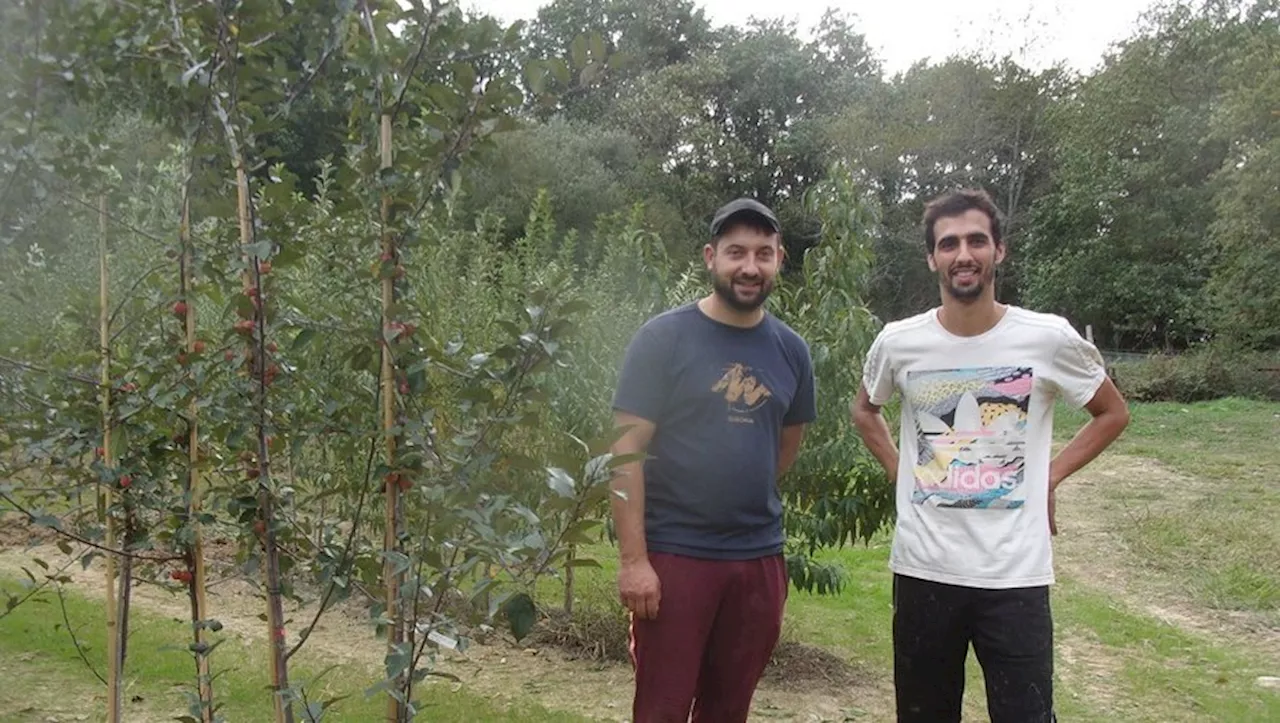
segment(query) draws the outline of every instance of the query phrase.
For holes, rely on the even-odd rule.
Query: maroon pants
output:
[[[631,619],[631,650],[636,679],[632,723],[688,723],[691,710],[693,723],[745,723],[755,688],[773,652],[780,633],[788,585],[785,561],[781,555],[741,561],[706,560],[662,553],[650,553],[650,561],[660,581],[660,612],[654,620]]]

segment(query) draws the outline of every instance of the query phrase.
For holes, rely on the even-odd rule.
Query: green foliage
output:
[[[635,171],[641,153],[635,140],[623,133],[583,123],[554,119],[544,124],[533,125],[502,135],[464,182],[465,194],[459,201],[458,216],[469,218],[485,213],[496,217],[505,237],[513,238],[519,235],[533,203],[540,193],[548,194],[554,219],[562,230],[574,230],[583,235],[591,234],[597,218],[605,213],[624,208],[643,190],[643,180]]]
[[[1181,349],[1216,331],[1259,345],[1269,344],[1262,318],[1274,307],[1274,294],[1256,272],[1275,263],[1273,255],[1255,250],[1275,227],[1261,200],[1257,184],[1268,173],[1266,164],[1270,101],[1254,89],[1266,87],[1274,68],[1280,19],[1274,2],[1173,5],[1154,14],[1149,29],[1128,41],[1100,73],[1085,80],[1075,94],[1053,108],[1052,123],[1057,140],[1053,163],[1054,188],[1033,202],[1033,219],[1027,245],[1026,297],[1034,305],[1070,316],[1078,325],[1093,324],[1098,339],[1110,348]],[[1207,312],[1210,277],[1215,278],[1216,312]]]
[[[1251,352],[1216,344],[1177,355],[1154,355],[1142,361],[1116,363],[1112,370],[1120,391],[1133,401],[1165,401],[1189,403],[1231,397],[1263,400],[1280,401],[1280,356],[1274,353]]]
[[[778,312],[810,345],[818,391],[818,418],[808,431],[794,470],[779,483],[786,502],[786,527],[792,555],[788,566],[794,583],[803,590],[835,591],[841,588],[837,569],[818,566],[807,559],[821,549],[870,540],[892,517],[893,496],[891,483],[850,426],[849,409],[860,381],[863,358],[878,329],[878,322],[868,311],[862,298],[873,261],[869,232],[876,220],[866,193],[847,166],[837,166],[806,196],[807,209],[822,221],[821,241],[806,252],[799,281],[780,290]]]
[[[1280,177],[1280,4],[1256,3],[1243,27],[1234,30],[1239,39],[1233,48],[1232,63],[1226,67],[1222,102],[1213,115],[1211,135],[1228,146],[1227,157],[1215,175],[1214,220],[1209,230],[1220,260],[1213,270],[1207,289],[1211,307],[1208,320],[1219,336],[1254,349],[1280,349],[1280,283],[1272,270],[1280,268],[1280,205],[1275,203]]]

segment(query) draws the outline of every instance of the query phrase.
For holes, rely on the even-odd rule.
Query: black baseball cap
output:
[[[780,224],[774,212],[763,204],[753,199],[744,197],[736,199],[726,204],[716,211],[710,225],[710,231],[713,238],[719,235],[730,219],[741,214],[752,214],[760,217],[777,233],[781,232]]]

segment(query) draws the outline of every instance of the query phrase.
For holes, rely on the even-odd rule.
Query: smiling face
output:
[[[939,284],[943,293],[958,301],[970,303],[986,296],[994,297],[994,277],[996,267],[1003,261],[1005,254],[1004,244],[995,240],[993,236],[990,217],[980,209],[970,209],[961,214],[941,217],[934,222],[933,234],[936,239],[934,248],[927,258],[930,269],[938,274]]]
[[[750,312],[760,308],[772,290],[781,259],[781,250],[778,234],[750,225],[735,225],[718,239],[704,247],[704,258],[716,295],[731,308],[740,312]]]

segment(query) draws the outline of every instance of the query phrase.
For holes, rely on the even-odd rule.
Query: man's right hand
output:
[[[632,562],[622,563],[618,576],[618,586],[622,604],[639,619],[655,619],[658,613],[661,592],[659,579],[650,562],[646,558]]]

